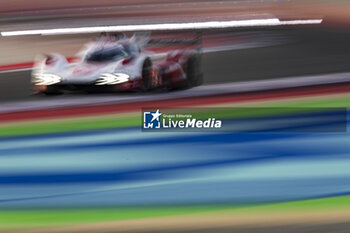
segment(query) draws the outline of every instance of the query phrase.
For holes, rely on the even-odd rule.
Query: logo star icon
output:
[[[162,113],[159,112],[159,108],[156,112],[151,114],[153,117],[151,121],[152,122],[155,120],[159,121],[159,117],[160,117]]]

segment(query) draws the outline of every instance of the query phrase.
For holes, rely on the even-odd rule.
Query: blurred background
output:
[[[350,2],[343,0],[230,0],[226,1],[206,0],[103,0],[99,1],[35,0],[0,1],[0,32],[84,27],[243,20],[277,18],[283,22],[322,19],[322,23],[211,29],[203,29],[202,67],[204,75],[204,85],[187,90],[98,94],[70,93],[59,96],[45,96],[34,94],[30,86],[31,69],[35,55],[56,52],[72,59],[85,43],[96,37],[99,33],[47,35],[0,36],[0,231],[7,232],[347,232],[350,225],[350,145],[347,114],[350,103]],[[141,132],[142,107],[160,108],[206,108],[206,116],[218,114],[228,120],[240,119],[250,126],[261,117],[274,117],[277,112],[270,109],[326,109],[327,124],[339,124],[331,117],[334,109],[345,110],[342,130],[315,132],[308,127],[319,126],[319,115],[308,120],[300,131],[287,121],[274,125],[260,124],[259,129],[265,132],[240,132],[236,131],[216,132]],[[152,31],[152,38],[186,38],[193,34],[194,30]],[[164,48],[147,48],[156,52],[165,52],[179,48],[169,46]],[[251,109],[247,115],[236,113],[245,112],[245,108]],[[225,114],[220,115],[219,109],[226,109]],[[253,109],[269,109],[263,113]]]

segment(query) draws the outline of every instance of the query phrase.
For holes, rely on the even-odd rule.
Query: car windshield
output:
[[[104,49],[98,50],[92,53],[87,56],[86,61],[91,62],[98,62],[115,61],[125,57],[128,56],[128,53],[121,47],[117,48],[109,49]]]

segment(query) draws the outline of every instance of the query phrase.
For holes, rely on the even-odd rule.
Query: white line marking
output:
[[[90,27],[66,28],[47,29],[31,30],[9,31],[1,32],[1,36],[12,36],[35,35],[47,35],[70,34],[88,33],[107,32],[115,32],[120,31],[124,32],[129,31],[143,31],[166,30],[175,30],[198,29],[225,28],[244,27],[270,26],[289,25],[316,24],[321,24],[323,20],[321,19],[299,20],[285,21],[281,21],[277,18],[272,18],[270,19],[259,19],[245,20],[223,21],[194,22],[188,23],[175,23],[155,24],[133,25],[104,26]]]

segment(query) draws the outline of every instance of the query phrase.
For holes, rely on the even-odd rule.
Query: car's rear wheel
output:
[[[153,85],[152,86],[153,78],[153,68],[152,61],[148,58],[144,61],[142,69],[142,78],[141,87],[142,91],[148,91],[152,89]]]
[[[193,55],[187,60],[186,71],[186,85],[187,87],[191,87],[196,86],[200,84],[200,77],[199,64],[199,60],[198,56],[194,55]]]

